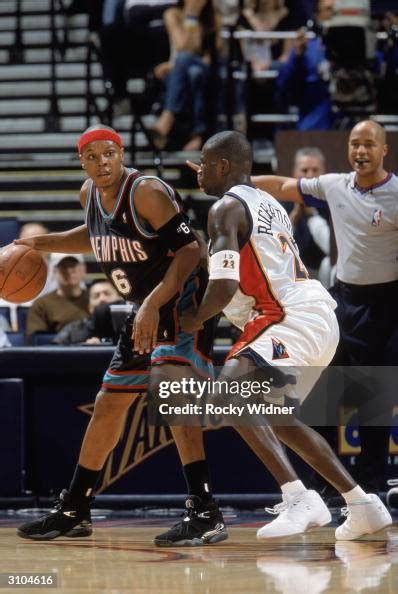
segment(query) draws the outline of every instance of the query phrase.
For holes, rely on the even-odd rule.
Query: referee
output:
[[[331,292],[338,304],[336,312],[340,327],[341,338],[333,365],[373,366],[398,365],[398,178],[385,170],[383,162],[388,150],[384,128],[374,121],[366,120],[357,124],[351,131],[348,143],[348,158],[353,171],[346,174],[328,174],[309,179],[297,179],[274,176],[256,176],[251,179],[259,187],[279,199],[303,202],[309,206],[317,206],[326,201],[329,207],[335,231],[338,254],[336,275],[337,281]],[[355,478],[369,490],[384,490],[387,465],[392,406],[372,393],[370,405],[366,388],[357,394],[356,399],[359,415],[359,430],[361,449]],[[378,427],[368,426],[369,417],[378,419]]]

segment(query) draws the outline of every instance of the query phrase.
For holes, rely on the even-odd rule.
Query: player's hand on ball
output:
[[[203,324],[196,319],[196,315],[193,311],[192,313],[187,313],[183,314],[180,318],[180,324],[182,331],[190,333],[194,332],[203,328]]]
[[[10,244],[8,244],[4,246],[0,247],[0,253],[4,252],[13,245],[12,243]]]
[[[139,352],[139,354],[150,353],[157,344],[157,337],[159,321],[159,312],[158,308],[149,302],[144,301],[138,311],[134,320],[132,332],[133,348],[134,350]]]

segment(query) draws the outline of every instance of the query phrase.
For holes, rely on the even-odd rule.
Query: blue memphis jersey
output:
[[[181,199],[173,188],[155,176],[145,176],[137,170],[130,169],[126,178],[121,185],[112,212],[108,214],[103,209],[99,192],[92,181],[87,194],[86,211],[86,223],[93,251],[97,261],[122,298],[129,301],[140,302],[156,287],[163,278],[173,259],[173,254],[152,228],[142,226],[134,206],[134,192],[140,182],[145,179],[155,179],[164,186],[177,212],[181,211]]]

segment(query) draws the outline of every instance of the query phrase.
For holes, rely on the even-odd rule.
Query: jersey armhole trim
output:
[[[138,217],[134,204],[134,193],[139,184],[142,180],[151,179],[156,180],[164,186],[171,201],[173,205],[176,209],[176,213],[179,213],[181,209],[180,208],[175,198],[175,194],[173,189],[165,182],[156,176],[147,176],[143,175],[138,177],[133,183],[130,190],[129,202],[130,208],[131,213],[137,230],[141,235],[147,239],[154,239],[158,237],[158,235],[156,232],[152,232],[144,228],[141,224]]]
[[[236,194],[232,192],[227,192],[223,195],[232,197],[238,200],[243,206],[245,210],[247,216],[249,229],[242,239],[242,240],[238,242],[239,248],[241,251],[248,242],[252,234],[253,228],[253,219],[249,208],[245,200]]]
[[[89,209],[91,204],[93,191],[93,182],[90,178],[89,183],[89,185],[86,192],[86,200],[84,208],[84,216],[86,225],[87,226]]]

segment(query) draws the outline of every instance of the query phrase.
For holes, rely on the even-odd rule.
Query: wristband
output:
[[[240,277],[239,264],[240,266],[240,256],[239,252],[228,250],[222,250],[224,251],[217,252],[210,257],[209,266],[209,280],[229,279],[239,281]]]

